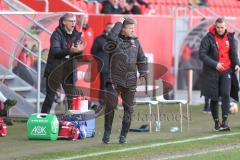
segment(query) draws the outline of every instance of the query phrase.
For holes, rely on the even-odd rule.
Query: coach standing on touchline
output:
[[[210,104],[211,112],[215,123],[214,130],[219,131],[230,131],[230,127],[228,125],[228,116],[230,104],[230,95],[236,97],[238,98],[238,95],[233,94],[234,89],[236,94],[239,92],[235,90],[238,89],[238,82],[234,71],[240,71],[239,64],[239,60],[237,54],[236,46],[236,42],[234,38],[234,33],[227,32],[226,25],[226,21],[222,18],[218,18],[213,26],[210,27],[209,31],[206,36],[202,39],[200,48],[199,53],[200,58],[203,62],[203,71],[201,77],[201,94],[210,99],[211,99]],[[220,124],[218,109],[218,101],[221,96],[222,119],[222,123]]]

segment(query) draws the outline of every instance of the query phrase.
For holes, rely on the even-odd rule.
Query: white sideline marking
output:
[[[234,149],[239,149],[240,147],[240,145],[236,146],[231,146],[223,148],[217,149],[212,149],[204,151],[201,151],[197,153],[191,153],[179,155],[170,156],[168,157],[158,159],[161,160],[159,159],[163,160],[169,160],[183,158],[194,156],[203,155],[205,154],[218,152],[231,150]]]
[[[236,133],[221,134],[209,136],[196,138],[192,138],[184,140],[169,142],[159,143],[147,145],[140,146],[134,147],[132,147],[121,149],[106,151],[102,151],[94,153],[86,154],[82,155],[78,155],[70,157],[61,158],[55,159],[53,160],[71,160],[85,158],[89,157],[93,157],[103,155],[115,153],[125,152],[130,151],[138,150],[142,149],[151,148],[162,146],[174,144],[179,144],[191,142],[205,140],[217,138],[226,136],[239,135],[240,135],[240,132],[234,132]]]

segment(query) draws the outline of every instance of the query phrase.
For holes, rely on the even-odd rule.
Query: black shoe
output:
[[[228,126],[227,122],[223,122],[222,125],[221,125],[219,130],[222,131],[231,131],[230,127]]]
[[[211,114],[211,110],[209,108],[205,108],[201,111],[204,113]]]
[[[12,126],[13,124],[13,120],[12,119],[8,117],[4,117],[3,119],[4,123],[8,126]]]
[[[7,99],[4,103],[4,108],[6,111],[10,109],[12,107],[16,105],[17,101],[18,100],[12,99]]]
[[[125,136],[120,136],[119,139],[119,143],[122,144],[127,143],[126,138]]]
[[[96,117],[103,113],[104,109],[104,105],[103,105],[99,103],[100,104],[94,104],[90,107],[89,108],[90,110],[94,110],[95,112],[95,117]]]
[[[102,113],[103,109],[104,109],[103,104],[102,106],[101,104],[97,106],[95,110],[95,114],[98,115],[101,113]]]
[[[7,111],[3,109],[4,110],[0,110],[0,117],[6,117],[7,115]]]
[[[217,121],[215,122],[214,131],[220,131],[220,125],[219,121]]]
[[[105,144],[109,144],[110,143],[110,139],[106,137],[103,137],[102,139],[102,143]]]

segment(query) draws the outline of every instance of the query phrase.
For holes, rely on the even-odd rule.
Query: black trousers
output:
[[[123,102],[122,104],[124,108],[124,112],[122,122],[122,127],[120,136],[124,136],[126,137],[131,124],[132,117],[133,113],[134,99],[135,93],[135,89],[131,89],[122,87],[120,86],[116,86],[114,89],[111,84],[108,84],[107,86],[106,99],[105,117],[104,130],[104,138],[109,138],[111,133],[112,126],[114,115],[114,110],[117,106],[118,102],[118,95],[121,95]]]
[[[205,110],[209,110],[210,108],[210,99],[207,97],[205,97],[205,101],[204,108]]]
[[[229,112],[230,100],[231,82],[231,78],[230,71],[228,71],[220,73],[219,78],[219,85],[218,83],[219,89],[219,94],[221,98],[222,106],[221,104],[222,114],[222,120],[225,121],[227,120]],[[214,120],[217,121],[219,121],[219,112],[218,101],[211,100],[210,103],[211,112]]]
[[[46,96],[42,106],[41,113],[49,113],[51,109],[52,105],[53,104],[56,93],[61,86],[62,86],[63,89],[66,95],[68,104],[68,108],[69,110],[72,106],[72,101],[73,95],[68,93],[70,93],[72,92],[68,90],[72,89],[67,85],[73,85],[73,75],[70,75],[66,80],[64,83],[63,80],[60,80],[60,81],[52,78],[46,77]],[[67,93],[69,94],[66,94]]]
[[[106,96],[105,92],[106,88],[106,84],[107,78],[109,74],[107,73],[101,73],[100,76],[100,86],[99,101],[100,104],[105,104],[105,94]]]

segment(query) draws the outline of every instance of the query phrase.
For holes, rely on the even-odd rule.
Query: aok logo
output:
[[[36,126],[33,128],[31,133],[34,135],[46,135],[47,131],[46,133],[46,126]]]
[[[57,133],[59,129],[59,123],[57,119],[55,119],[52,123],[52,127],[51,128],[53,133]]]

